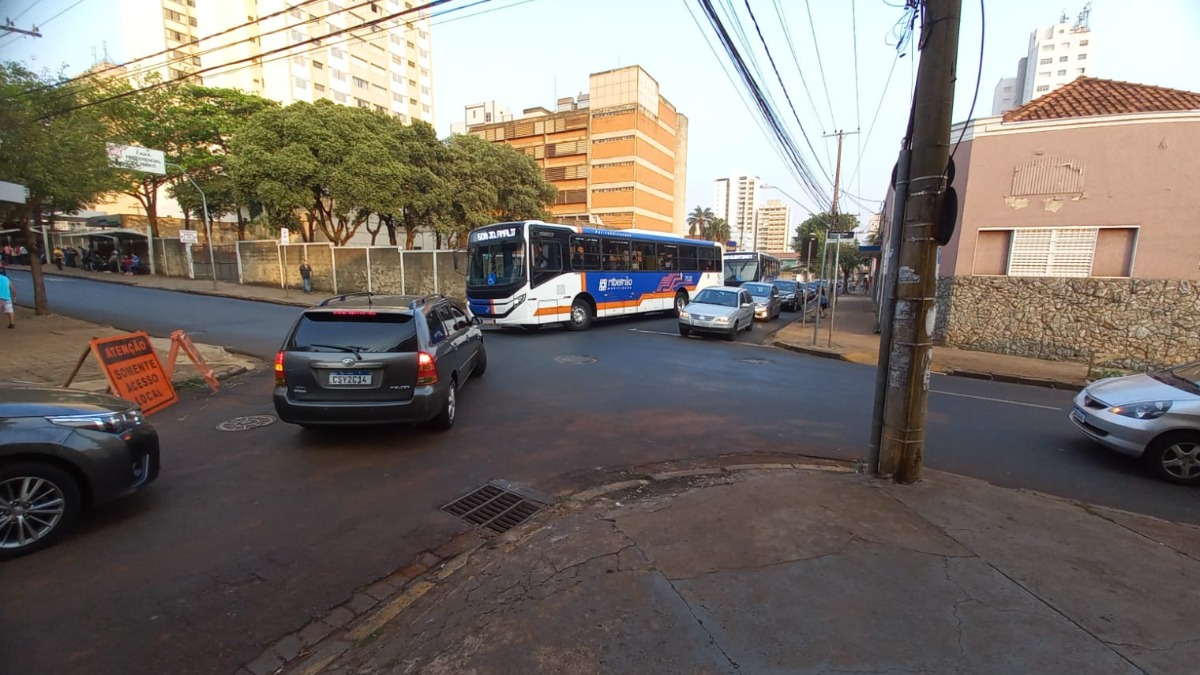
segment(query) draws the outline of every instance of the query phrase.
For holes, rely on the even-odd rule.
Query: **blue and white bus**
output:
[[[595,318],[680,309],[701,289],[721,284],[722,248],[717,243],[640,230],[608,230],[531,221],[498,223],[471,231],[468,240],[468,265],[466,291],[469,307],[485,324],[529,327],[560,322],[572,330],[586,330]]]
[[[779,278],[781,267],[779,259],[766,253],[754,252],[729,252],[724,255],[724,286],[738,286],[746,282],[769,282]]]

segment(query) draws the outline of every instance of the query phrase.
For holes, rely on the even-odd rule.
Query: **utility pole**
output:
[[[824,137],[838,136],[838,145],[831,208],[831,221],[826,239],[828,243],[829,231],[833,231],[838,225],[838,215],[840,192],[840,177],[843,143],[845,135],[854,135],[860,132],[845,132],[840,130],[833,134],[828,134]],[[835,249],[835,260],[830,278],[831,282],[830,319],[828,330],[828,346],[832,349],[832,338],[836,314],[837,296],[837,279],[840,273],[840,257],[841,239],[837,239]]]
[[[912,114],[913,122],[910,174],[897,267],[896,299],[880,447],[879,475],[892,476],[899,483],[911,483],[921,479],[933,334],[936,318],[936,253],[935,230],[945,195],[950,146],[950,134],[962,0],[923,0],[925,12],[920,37],[921,53]]]

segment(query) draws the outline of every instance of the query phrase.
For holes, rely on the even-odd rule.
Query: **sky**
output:
[[[660,93],[689,119],[687,206],[712,206],[714,178],[750,174],[779,189],[764,191],[763,198],[782,198],[794,205],[794,220],[829,208],[800,186],[747,104],[746,93],[695,0],[496,0],[432,19],[435,126],[445,136],[469,103],[495,99],[515,112],[540,105],[552,109],[556,98],[586,92],[590,73],[639,64],[660,84]],[[734,7],[766,85],[828,201],[837,143],[831,132],[846,131],[842,160],[843,210],[858,214],[865,222],[883,197],[905,127],[918,54],[910,50],[898,58],[893,29],[904,13],[901,0],[748,0],[783,83],[780,87],[742,0],[712,0],[722,13]],[[1091,7],[1094,76],[1200,92],[1200,3],[1195,0],[1093,0]],[[994,87],[1001,78],[1016,75],[1017,60],[1025,55],[1031,30],[1055,24],[1063,12],[1075,18],[1084,4],[1052,6],[1042,0],[984,0],[986,26],[980,70],[981,9],[978,0],[964,0],[953,119],[967,120],[980,71],[975,117],[990,115]],[[0,16],[19,17],[18,28],[38,24],[44,38],[0,37],[0,58],[73,73],[93,64],[93,52],[122,60],[115,20],[117,0],[0,0]],[[159,0],[141,0],[154,12]],[[790,30],[785,36],[777,7]],[[788,108],[785,89],[796,111]]]

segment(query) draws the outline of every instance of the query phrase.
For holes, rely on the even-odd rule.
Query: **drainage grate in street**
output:
[[[276,418],[271,415],[252,415],[235,417],[217,424],[215,429],[232,432],[248,430],[267,426],[275,422]]]
[[[741,362],[751,364],[760,365],[765,365],[772,362],[768,359],[748,357],[737,359]]]
[[[554,360],[558,363],[566,365],[589,365],[594,363],[598,360],[596,357],[587,355],[562,355],[554,358]]]
[[[526,521],[540,510],[542,505],[506,488],[490,483],[442,507],[443,511],[476,525],[487,528],[498,533],[502,533]]]

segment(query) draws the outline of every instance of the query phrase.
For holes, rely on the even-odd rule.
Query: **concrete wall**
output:
[[[937,338],[946,346],[1053,360],[1091,361],[1131,369],[1152,369],[1194,361],[1200,354],[1200,283],[1186,280],[1069,278],[1029,278],[982,276],[961,276],[939,278]]]
[[[1200,116],[1190,112],[1151,116],[1128,116],[1049,122],[1000,123],[998,117],[975,122],[972,135],[957,149],[955,185],[961,202],[958,224],[953,240],[942,250],[940,276],[976,275],[994,267],[995,260],[980,258],[987,252],[976,250],[981,228],[1019,228],[1102,227],[1137,228],[1136,257],[1132,262],[1132,278],[1200,280],[1200,237],[1196,237],[1196,214],[1200,213],[1200,190],[1194,189],[1200,180]],[[1106,257],[1109,241],[1097,244],[1097,259]]]
[[[242,264],[243,282],[247,284],[281,287],[278,243],[272,239],[262,241],[244,241],[239,243],[238,248]]]
[[[189,277],[186,246],[176,238],[162,238],[154,240],[154,255],[157,274],[170,277],[185,278]]]

